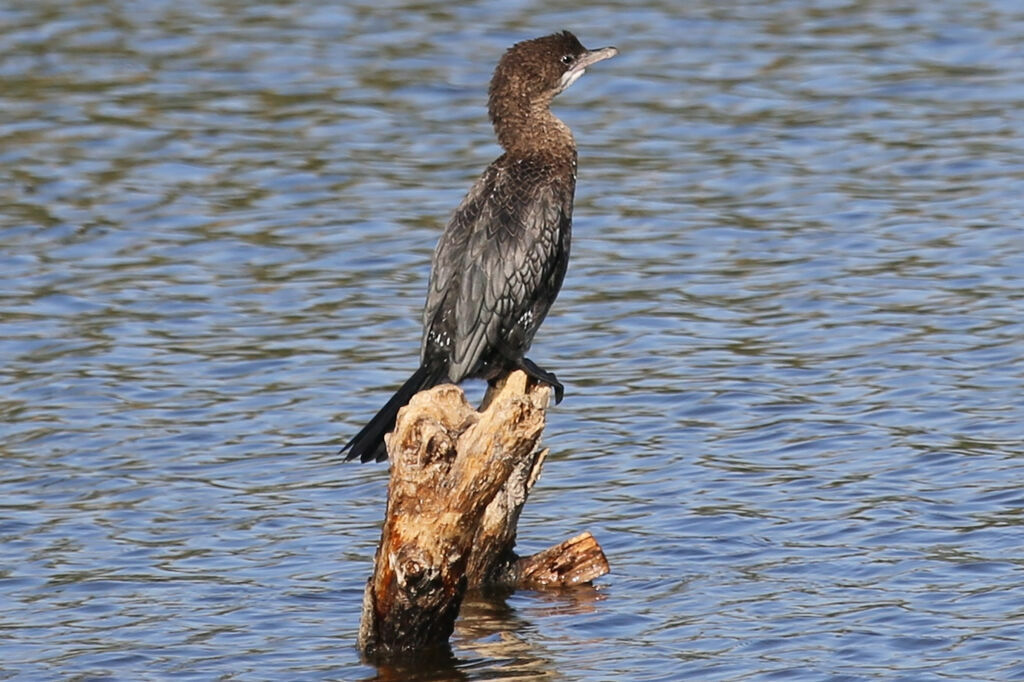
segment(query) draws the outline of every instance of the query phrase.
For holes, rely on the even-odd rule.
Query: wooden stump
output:
[[[399,414],[394,432],[388,438],[391,472],[385,520],[373,574],[367,584],[358,644],[367,655],[420,651],[447,645],[467,586],[545,587],[574,585],[592,580],[609,571],[603,552],[588,532],[532,556],[520,559],[513,551],[519,514],[539,474],[548,451],[538,448],[551,388],[531,383],[523,372],[514,372],[487,394],[482,411],[472,409],[460,388],[446,384],[417,394]]]

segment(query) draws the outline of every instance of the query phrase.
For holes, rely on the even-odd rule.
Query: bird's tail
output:
[[[381,462],[388,458],[383,436],[393,430],[398,412],[417,392],[435,386],[446,376],[446,372],[437,370],[423,365],[408,379],[368,423],[342,448],[339,454],[345,454],[345,461],[359,458],[362,463],[374,460]]]

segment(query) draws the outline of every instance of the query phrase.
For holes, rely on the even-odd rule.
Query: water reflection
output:
[[[452,680],[470,679],[485,668],[488,678],[561,679],[564,675],[558,669],[557,656],[529,638],[537,619],[578,616],[594,613],[598,602],[602,599],[600,591],[592,586],[586,585],[573,588],[527,593],[532,603],[526,614],[510,604],[511,590],[471,590],[464,599],[452,639],[452,646],[437,652],[418,652],[410,654],[407,659],[391,657],[386,661],[368,661],[377,671],[372,680]]]
[[[530,636],[538,621],[553,618],[581,616],[594,613],[598,603],[602,598],[600,591],[592,586],[583,585],[573,588],[527,593],[527,607],[514,607],[508,602],[509,594],[494,593],[485,595],[475,592],[467,596],[460,613],[453,639],[453,643],[468,669],[475,668],[474,661],[484,662],[498,674],[510,677],[528,677],[532,679],[558,679],[565,674],[559,667],[558,656]]]

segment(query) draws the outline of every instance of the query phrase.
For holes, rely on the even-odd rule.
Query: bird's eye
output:
[[[571,54],[567,54],[562,56],[560,61],[565,65],[570,65],[575,61],[575,57]]]

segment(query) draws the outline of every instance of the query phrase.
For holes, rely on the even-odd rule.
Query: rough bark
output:
[[[557,545],[527,557],[520,558],[515,562],[516,587],[535,589],[577,585],[589,582],[609,572],[610,569],[602,549],[590,532],[584,532]]]
[[[538,448],[551,389],[531,383],[523,372],[515,372],[488,393],[481,412],[474,411],[458,386],[442,385],[416,395],[399,414],[395,430],[388,438],[391,472],[385,520],[374,569],[365,591],[359,646],[367,655],[419,651],[445,645],[451,633],[467,586],[543,587],[579,584],[605,574],[609,569],[597,542],[588,532],[525,559],[515,555],[516,525],[523,505],[539,474],[547,451]]]

